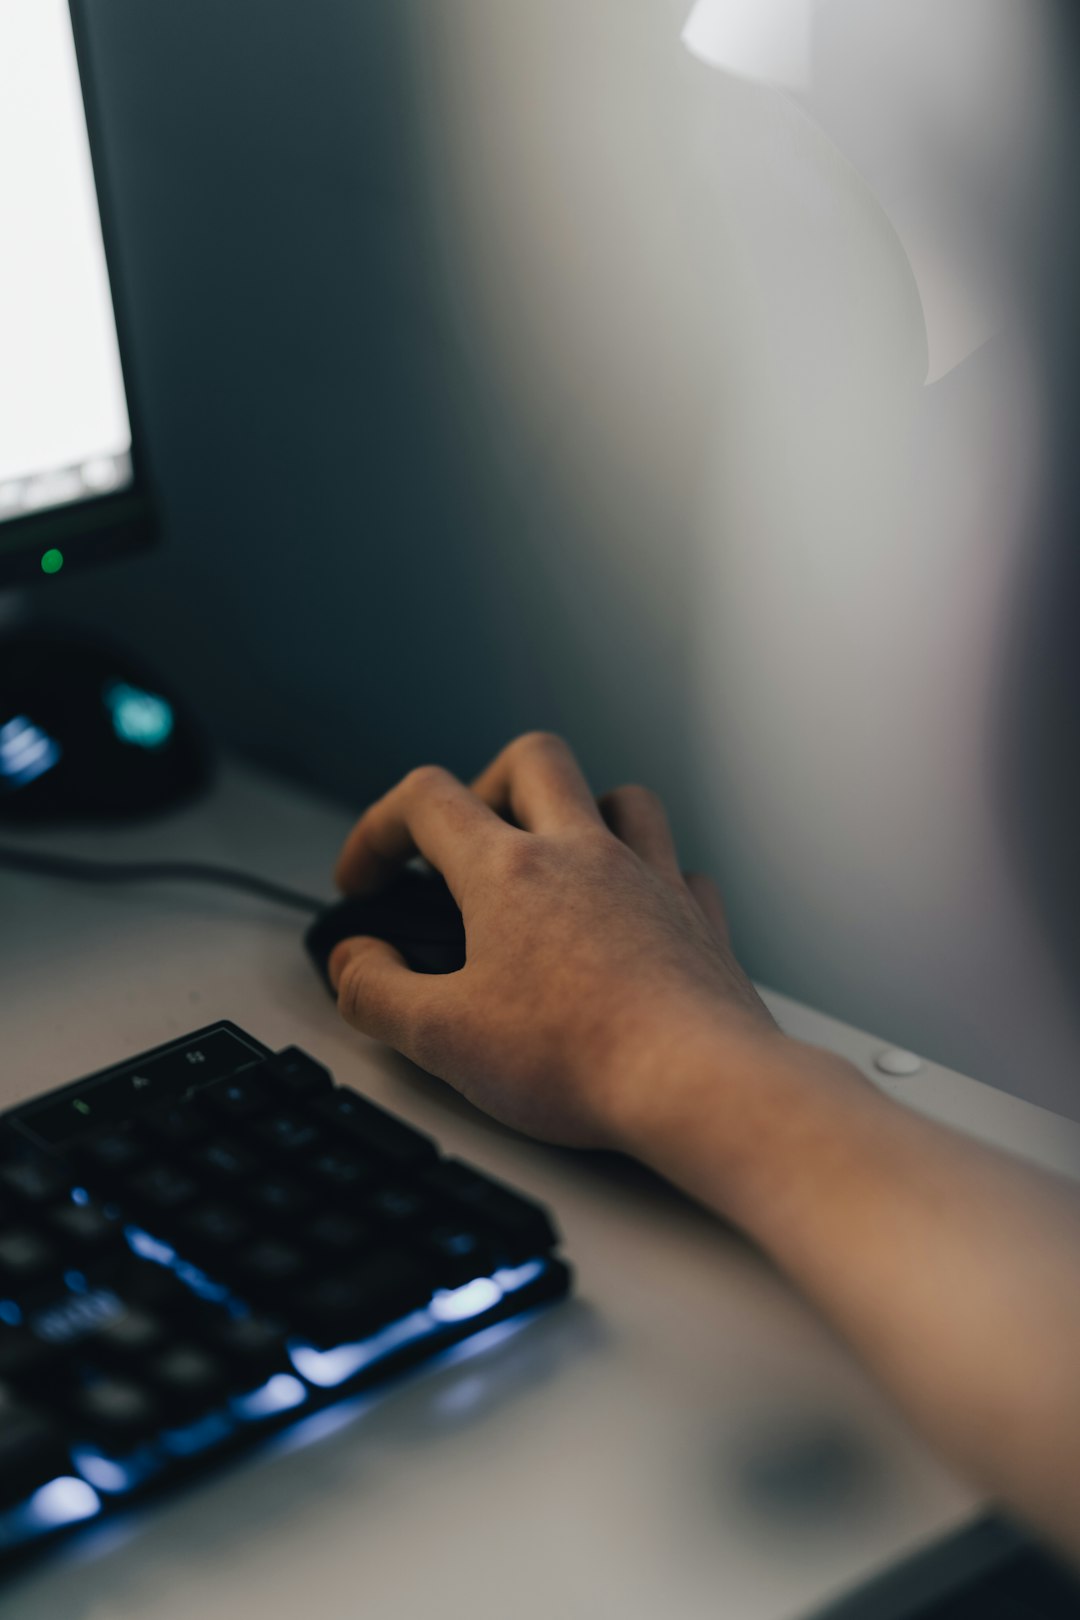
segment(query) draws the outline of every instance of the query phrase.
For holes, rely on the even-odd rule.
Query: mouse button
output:
[[[466,959],[463,944],[460,949],[452,945],[429,941],[409,940],[393,942],[411,969],[419,973],[444,975],[458,971],[465,966]]]

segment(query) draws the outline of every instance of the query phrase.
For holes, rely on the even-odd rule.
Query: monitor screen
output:
[[[0,582],[59,571],[70,558],[135,539],[140,517],[130,415],[69,0],[0,0],[0,341]]]

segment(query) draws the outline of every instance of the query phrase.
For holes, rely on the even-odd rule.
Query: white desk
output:
[[[360,1616],[452,1620],[717,1620],[792,1620],[974,1515],[975,1498],[929,1456],[813,1314],[737,1237],[634,1167],[534,1146],[476,1116],[447,1089],[344,1028],[300,949],[300,917],[226,892],[169,886],[111,890],[0,873],[4,1106],[224,1016],[276,1047],[295,1043],[456,1151],[537,1196],[556,1211],[577,1276],[576,1296],[506,1337],[403,1380],[386,1394],[313,1419],[264,1451],[154,1508],[136,1523],[102,1528],[4,1592],[5,1620],[353,1620]],[[146,829],[34,838],[35,845],[126,858],[180,856],[228,861],[329,895],[329,870],[350,815],[244,771],[230,770],[208,803]],[[929,1066],[919,1078],[892,1083],[927,1108],[1080,1174],[1080,1128]],[[881,1044],[773,996],[786,1026],[837,1048],[867,1067]]]

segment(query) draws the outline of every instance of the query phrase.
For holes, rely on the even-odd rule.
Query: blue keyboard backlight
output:
[[[264,1385],[245,1396],[239,1397],[232,1402],[233,1409],[242,1420],[251,1421],[268,1417],[299,1407],[307,1400],[307,1392],[299,1379],[289,1374],[281,1373],[272,1376]]]
[[[28,1501],[25,1511],[28,1527],[41,1531],[58,1528],[94,1517],[100,1510],[102,1504],[95,1490],[84,1480],[70,1476],[61,1476],[40,1487]]]

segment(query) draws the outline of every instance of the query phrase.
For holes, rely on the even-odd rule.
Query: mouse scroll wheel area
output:
[[[459,913],[456,920],[450,915],[432,915],[429,909],[398,905],[382,909],[374,905],[367,908],[366,925],[369,931],[398,945],[410,942],[425,943],[446,942],[447,938],[459,933],[464,939],[464,926]]]

